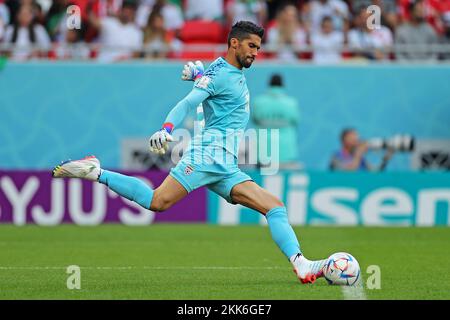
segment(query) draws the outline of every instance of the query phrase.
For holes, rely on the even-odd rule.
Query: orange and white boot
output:
[[[300,281],[304,284],[308,283],[313,284],[316,280],[318,278],[323,276],[323,270],[326,263],[327,259],[320,260],[316,260],[312,261],[307,259],[301,254],[296,254],[298,255],[293,256],[290,260],[293,266],[293,270],[296,275]]]

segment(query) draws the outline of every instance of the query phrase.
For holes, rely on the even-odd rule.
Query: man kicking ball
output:
[[[239,169],[237,156],[240,139],[249,119],[249,94],[243,69],[251,66],[258,53],[265,30],[249,21],[241,21],[233,25],[228,36],[228,48],[225,58],[219,57],[204,72],[201,62],[187,64],[183,72],[183,79],[195,81],[193,90],[170,111],[161,129],[150,137],[150,151],[162,154],[168,150],[168,142],[173,141],[171,134],[174,128],[180,125],[188,112],[203,103],[205,125],[202,131],[193,138],[183,157],[158,188],[154,190],[137,178],[101,169],[99,160],[92,156],[79,160],[65,162],[53,169],[53,178],[82,178],[99,182],[106,185],[115,192],[147,209],[158,212],[164,211],[182,199],[190,192],[204,185],[231,203],[245,206],[257,211],[266,217],[272,238],[291,263],[298,278],[302,283],[314,283],[317,278],[323,276],[322,270],[326,260],[310,261],[302,255],[297,237],[289,223],[286,208],[282,202],[273,195],[259,186],[246,174]]]

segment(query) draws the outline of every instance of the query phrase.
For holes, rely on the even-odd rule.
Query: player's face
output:
[[[236,57],[241,66],[245,68],[249,68],[252,64],[256,57],[261,46],[261,38],[257,35],[251,34],[249,37],[239,42],[238,47],[236,51]]]

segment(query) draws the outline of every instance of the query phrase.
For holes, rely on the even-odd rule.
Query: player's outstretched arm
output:
[[[168,142],[174,141],[171,135],[174,128],[180,125],[192,108],[195,108],[205,100],[209,96],[208,92],[194,88],[191,92],[172,109],[168,115],[161,129],[152,135],[149,140],[150,151],[159,154],[164,154],[168,149]],[[185,64],[183,69],[181,78],[185,81],[193,81],[195,82],[203,76],[204,72],[204,67],[201,61],[197,60],[194,64],[191,60]]]
[[[191,92],[176,105],[169,113],[161,129],[151,136],[149,140],[150,150],[152,152],[160,154],[164,154],[168,148],[168,142],[173,141],[171,134],[174,128],[179,126],[190,111],[195,108],[207,98],[208,98],[209,94],[207,91],[196,88],[194,88]]]

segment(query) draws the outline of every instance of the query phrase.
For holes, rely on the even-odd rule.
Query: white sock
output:
[[[298,258],[299,259],[301,260],[302,258],[305,259],[302,254],[298,253],[299,254],[296,254],[290,257],[289,259],[291,263],[298,262],[299,262]]]

